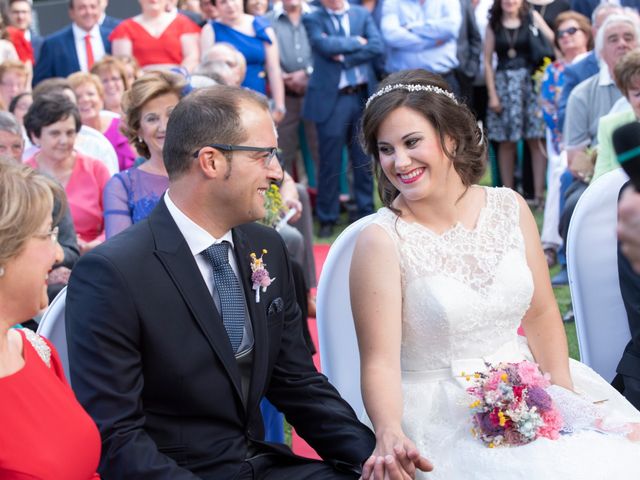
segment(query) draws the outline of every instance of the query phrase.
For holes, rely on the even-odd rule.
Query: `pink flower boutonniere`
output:
[[[255,253],[251,253],[251,267],[252,273],[251,277],[252,283],[252,287],[256,293],[256,303],[260,303],[260,289],[264,294],[267,288],[276,278],[270,278],[270,275],[263,260],[263,256],[268,253],[266,249],[262,249],[262,255],[258,258]]]

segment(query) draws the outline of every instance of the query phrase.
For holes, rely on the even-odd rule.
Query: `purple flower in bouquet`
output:
[[[485,434],[500,434],[504,431],[504,427],[500,425],[500,420],[498,416],[497,409],[493,409],[495,410],[481,415],[480,419],[480,425],[482,429]]]
[[[549,410],[552,406],[552,400],[548,393],[542,388],[537,386],[533,386],[535,387],[530,387],[527,391],[526,402],[529,407],[536,407],[541,412],[545,412]]]

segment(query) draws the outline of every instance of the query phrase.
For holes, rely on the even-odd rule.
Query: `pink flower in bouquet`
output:
[[[539,436],[555,440],[559,438],[559,433],[564,424],[563,420],[557,409],[551,408],[541,414],[543,421],[543,425],[539,427],[537,432]]]
[[[523,361],[517,364],[517,372],[520,378],[520,381],[524,384],[532,385],[536,385],[545,388],[549,386],[550,384],[549,380],[541,373],[538,366],[534,363],[526,361]]]

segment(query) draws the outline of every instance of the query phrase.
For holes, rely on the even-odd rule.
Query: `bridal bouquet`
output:
[[[557,439],[563,426],[562,417],[552,398],[545,389],[550,385],[548,378],[542,374],[536,364],[525,360],[518,363],[501,363],[494,366],[489,364],[487,372],[464,375],[475,384],[466,390],[476,399],[470,406],[472,412],[473,434],[484,442],[490,447],[523,445],[541,437]]]

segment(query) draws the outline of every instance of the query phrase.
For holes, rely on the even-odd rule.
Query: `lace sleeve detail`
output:
[[[52,354],[51,349],[44,339],[39,335],[30,330],[26,328],[23,331],[25,337],[29,342],[38,354],[47,367],[51,368],[51,356]]]

